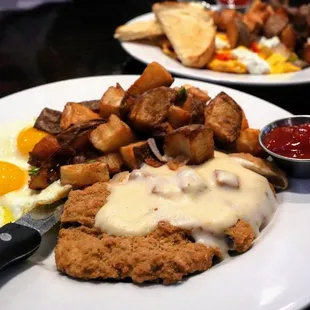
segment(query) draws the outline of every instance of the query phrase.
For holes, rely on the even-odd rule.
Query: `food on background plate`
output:
[[[185,66],[199,68],[206,68],[217,71],[241,74],[276,74],[299,71],[310,64],[309,52],[310,48],[309,40],[310,34],[310,5],[305,5],[295,8],[279,4],[274,2],[270,4],[255,0],[245,14],[232,9],[224,9],[220,12],[207,10],[198,4],[169,2],[155,3],[152,8],[156,19],[145,21],[135,22],[118,27],[115,32],[115,38],[125,41],[136,41],[129,36],[123,37],[122,32],[130,33],[132,29],[139,28],[141,43],[146,44],[150,43],[159,46],[166,55],[178,60]],[[155,24],[162,29],[154,36],[152,31],[148,32],[149,23]]]
[[[31,197],[41,198],[15,214],[15,219],[31,208],[56,202],[70,194],[64,206],[55,257],[58,270],[72,277],[83,279],[111,279],[122,280],[130,278],[136,283],[152,281],[170,284],[181,280],[184,276],[209,269],[216,261],[225,259],[232,253],[242,253],[248,250],[263,228],[268,224],[277,208],[275,188],[285,189],[287,185],[286,174],[265,158],[265,153],[258,149],[258,130],[250,128],[244,110],[224,91],[211,98],[207,91],[188,85],[172,87],[173,78],[159,63],[151,63],[127,91],[119,85],[109,87],[100,100],[66,103],[62,112],[44,108],[26,135],[22,129],[7,131],[13,133],[12,137],[2,136],[12,144],[4,151],[16,153],[16,169],[6,168],[9,177],[2,182],[9,189],[1,194],[1,204],[6,208],[18,205],[19,201],[28,201],[8,180],[21,175],[22,193],[31,193]],[[2,153],[0,158],[6,165],[15,163],[6,154]],[[21,140],[28,145],[22,147],[16,142]],[[13,220],[6,215],[5,221]],[[47,199],[45,193],[51,193]]]

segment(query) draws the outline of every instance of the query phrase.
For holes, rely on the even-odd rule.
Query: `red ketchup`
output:
[[[266,147],[271,151],[277,154],[288,157],[292,158],[301,159],[310,159],[310,123],[306,123],[306,124],[278,127],[272,130],[264,137],[263,142]]]

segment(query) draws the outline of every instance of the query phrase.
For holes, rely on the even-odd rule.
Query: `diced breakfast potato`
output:
[[[220,12],[219,22],[218,20],[218,26],[220,30],[226,31],[230,22],[235,19],[239,19],[243,16],[238,11],[230,9],[225,9]]]
[[[187,111],[191,114],[190,123],[195,124],[204,124],[205,120],[204,111],[206,105],[206,101],[200,100],[199,100],[189,93],[185,102],[182,108]]]
[[[125,94],[125,92],[119,84],[117,83],[116,87],[113,86],[109,87],[102,97],[99,103],[99,112],[100,116],[106,119],[112,114],[117,114],[115,115],[120,116],[120,108],[121,102]]]
[[[183,126],[188,125],[191,117],[191,113],[177,106],[173,105],[169,108],[167,116],[168,121],[172,126],[175,129]]]
[[[249,29],[245,23],[238,19],[234,19],[228,24],[227,31],[227,38],[231,48],[235,48],[238,46],[244,46],[249,47],[253,41],[251,34]]]
[[[110,175],[113,175],[120,172],[124,163],[121,156],[118,152],[113,152],[115,153],[109,153],[96,159],[96,161],[102,162],[108,165],[108,170],[109,168]]]
[[[236,151],[240,153],[249,153],[253,155],[254,156],[261,156],[265,153],[259,143],[259,139],[258,139],[260,132],[260,130],[249,128],[242,131],[241,131],[240,135],[236,141]]]
[[[232,143],[236,141],[240,134],[241,127],[242,123],[242,111],[238,104],[229,96],[225,93],[221,92],[209,103],[205,109],[205,123],[206,127],[210,127],[213,131],[216,141],[220,143],[224,147],[228,144]]]
[[[100,119],[100,115],[99,115],[81,104],[72,102],[68,102],[65,106],[65,107],[62,114],[60,124],[62,130],[66,129],[72,125],[77,124],[96,119]]]
[[[143,162],[147,163],[149,165],[154,167],[158,167],[162,165],[162,163],[154,157],[147,141],[140,141],[120,148],[120,152],[125,163],[130,169],[136,169],[140,168]]]
[[[253,15],[249,14],[245,14],[243,17],[243,21],[246,25],[251,33],[257,33],[261,30],[262,26],[262,25],[257,18],[253,17]]]
[[[249,126],[248,121],[245,114],[243,110],[242,111],[242,118],[241,131],[246,130],[248,127],[249,129]]]
[[[169,87],[173,82],[174,80],[169,72],[162,66],[156,62],[152,62],[145,69],[142,74],[128,90],[127,89],[126,95],[135,97],[142,94],[147,91],[158,87],[163,86]]]
[[[174,102],[178,93],[173,89],[165,87],[159,87],[146,92],[138,97],[131,111],[129,118],[133,126],[137,129],[144,130],[151,129],[155,126],[163,122],[166,118],[170,107]]]
[[[310,44],[308,43],[307,42],[304,46],[302,54],[302,59],[308,63],[309,65],[310,63]]]
[[[143,157],[141,155],[147,147],[148,149],[148,143],[145,141],[138,141],[140,142],[133,143],[126,146],[121,147],[120,149],[120,153],[125,164],[131,169],[136,169],[140,168],[143,161]]]
[[[30,189],[35,190],[42,190],[49,186],[50,182],[49,181],[49,172],[47,168],[41,168],[36,174],[32,175],[28,186],[29,186]]]
[[[91,162],[93,163],[88,163],[62,166],[60,169],[60,180],[62,185],[67,185],[67,184],[71,185],[75,188],[85,187],[86,186],[91,185],[98,182],[105,182],[109,181],[110,177],[108,168],[107,164],[99,162]]]
[[[280,37],[281,42],[291,51],[294,51],[296,45],[297,37],[296,33],[292,24],[288,24],[281,32]]]
[[[158,125],[154,126],[153,131],[153,136],[156,138],[162,138],[167,134],[172,132],[173,130],[173,128],[169,122],[165,122]]]
[[[122,146],[126,145],[134,141],[135,138],[131,130],[128,125],[120,120],[116,115],[112,114],[109,118],[107,123],[101,125],[91,132],[90,139],[93,145],[99,150],[105,153],[113,152],[118,150]]]
[[[200,89],[191,85],[185,84],[184,86],[188,94],[192,95],[195,100],[197,100],[201,101],[205,103],[211,99],[209,95],[208,96],[208,92]]]
[[[53,154],[60,149],[60,145],[57,140],[58,139],[54,136],[48,135],[43,138],[35,145],[33,149],[30,153],[29,164],[33,166],[39,166]]]
[[[204,162],[209,159],[214,157],[214,148],[213,133],[211,129],[206,127],[203,125],[194,124],[196,125],[189,125],[179,128],[175,130],[171,133],[166,136],[164,142],[164,150],[166,155],[170,157],[175,158],[180,156],[188,158],[188,164],[200,164]]]

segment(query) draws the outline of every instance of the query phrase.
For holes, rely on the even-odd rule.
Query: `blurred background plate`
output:
[[[191,78],[219,83],[228,84],[251,85],[261,86],[284,85],[289,85],[310,83],[310,68],[305,69],[294,73],[277,74],[261,75],[237,74],[217,72],[205,69],[198,69],[186,67],[179,62],[169,57],[163,53],[159,47],[133,42],[121,42],[122,46],[128,54],[140,61],[147,64],[153,61],[159,62],[161,64],[169,71],[175,74]],[[139,21],[148,20],[154,18],[153,13],[148,13],[135,18],[129,21],[128,23]]]

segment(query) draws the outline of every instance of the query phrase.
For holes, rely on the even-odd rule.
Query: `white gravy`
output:
[[[111,184],[111,191],[106,204],[97,212],[94,226],[111,235],[124,236],[143,236],[155,230],[160,221],[166,221],[177,227],[192,230],[192,235],[196,242],[200,242],[208,246],[218,247],[225,257],[227,250],[223,231],[236,224],[239,218],[247,221],[253,228],[258,236],[260,226],[270,220],[276,209],[277,202],[266,178],[246,169],[229,157],[217,152],[215,158],[199,166],[185,166],[176,171],[170,170],[166,165],[159,168],[153,168],[146,165],[139,170],[133,171],[129,180],[123,183],[117,183]],[[220,172],[221,176],[216,179],[215,174]],[[236,180],[239,187],[235,186]]]

